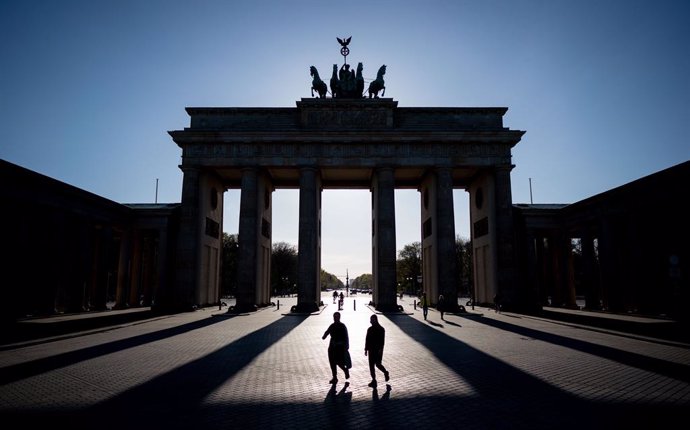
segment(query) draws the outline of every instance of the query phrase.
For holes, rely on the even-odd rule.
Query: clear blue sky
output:
[[[181,193],[180,151],[166,132],[188,126],[186,106],[293,107],[298,99],[310,96],[309,66],[316,66],[322,75],[342,59],[336,37],[351,37],[349,63],[363,62],[365,78],[373,79],[380,64],[387,64],[386,93],[402,106],[508,106],[504,125],[527,132],[513,152],[512,190],[514,203],[530,202],[529,177],[535,203],[572,203],[690,159],[687,128],[690,123],[690,2],[664,0],[382,1],[175,1],[169,0],[57,1],[7,0],[0,2],[0,158],[121,203],[153,202],[158,177],[158,202],[179,202]],[[367,191],[324,191],[322,268],[341,277],[348,268],[351,277],[371,271],[370,198]],[[274,195],[274,240],[297,244],[297,191],[278,190]],[[398,248],[419,239],[419,198],[414,190],[396,193]],[[465,238],[469,236],[466,192],[456,190],[456,231]],[[224,231],[237,232],[238,192],[227,193]]]

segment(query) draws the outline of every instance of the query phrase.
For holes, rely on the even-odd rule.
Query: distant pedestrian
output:
[[[333,304],[336,304],[337,298],[338,300],[338,295],[337,291],[334,290],[333,295]]]
[[[445,300],[443,295],[441,294],[438,299],[437,309],[438,309],[441,315],[441,316],[442,321],[444,318],[445,304]]]
[[[339,299],[338,310],[342,310],[343,309],[344,301],[344,294],[341,292],[339,296]]]
[[[334,321],[323,334],[322,339],[324,339],[330,335],[330,341],[328,349],[328,357],[332,375],[332,379],[328,382],[332,384],[337,384],[337,366],[343,370],[346,379],[350,378],[349,370],[346,364],[346,355],[349,354],[349,338],[347,328],[340,320],[340,313],[336,311],[333,315]]]
[[[497,313],[501,313],[501,297],[499,293],[497,293],[494,297],[493,302],[494,300],[495,312]]]
[[[428,301],[426,293],[424,292],[421,297],[421,303],[423,311],[424,320],[427,320],[428,312]]]
[[[382,364],[382,358],[385,341],[385,330],[379,323],[376,315],[371,315],[370,320],[371,325],[367,331],[365,343],[365,356],[368,356],[369,367],[372,380],[368,385],[369,387],[376,388],[377,384],[376,377],[375,368],[381,370],[384,374],[385,381],[389,381],[389,373]]]

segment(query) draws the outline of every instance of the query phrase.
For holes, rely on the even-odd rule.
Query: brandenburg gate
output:
[[[290,108],[186,108],[191,120],[190,127],[168,133],[182,150],[183,183],[175,279],[174,301],[180,308],[217,304],[223,218],[223,192],[228,189],[240,189],[238,286],[235,311],[249,311],[270,303],[270,269],[272,220],[272,191],[281,188],[299,189],[298,270],[298,312],[317,311],[320,303],[321,197],[323,189],[367,189],[371,191],[373,303],[379,311],[398,311],[396,288],[396,230],[394,189],[418,189],[420,205],[421,225],[423,288],[433,305],[441,293],[449,304],[457,304],[458,268],[456,263],[453,188],[464,189],[470,193],[470,219],[474,258],[474,293],[477,301],[490,301],[498,290],[506,300],[517,294],[513,233],[511,182],[511,151],[525,132],[504,127],[503,120],[507,107],[399,107],[394,99],[373,97],[365,98],[303,98]]]

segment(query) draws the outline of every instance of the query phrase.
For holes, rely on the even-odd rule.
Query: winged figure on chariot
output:
[[[332,75],[330,79],[330,92],[332,98],[342,98],[353,99],[366,97],[364,90],[363,63],[359,62],[356,69],[351,69],[347,61],[347,56],[349,52],[348,46],[352,38],[351,36],[347,38],[336,37],[341,46],[341,53],[344,58],[344,63],[339,69],[337,64],[333,65]],[[311,91],[313,98],[315,91],[319,98],[325,98],[328,91],[328,86],[321,78],[315,66],[310,66],[310,75],[313,77]],[[378,92],[383,90],[382,97],[385,93],[385,83],[383,77],[386,71],[386,65],[382,65],[377,74],[377,78],[370,83],[367,92],[370,98],[378,98]]]

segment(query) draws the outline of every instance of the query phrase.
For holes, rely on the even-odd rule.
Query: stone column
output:
[[[156,304],[156,307],[165,308],[171,311],[187,311],[193,309],[195,292],[198,278],[200,245],[200,233],[201,223],[199,219],[200,215],[200,170],[196,167],[182,166],[183,176],[179,234],[177,244],[175,288],[172,295],[167,303]]]
[[[132,246],[130,242],[131,230],[129,228],[122,230],[119,251],[117,286],[115,297],[115,309],[123,309],[127,307],[127,298],[129,290],[130,280],[131,256],[131,250]]]
[[[565,303],[567,308],[573,309],[577,309],[575,279],[574,257],[572,240],[574,239],[567,233],[563,239],[564,271],[564,286]]]
[[[396,266],[396,245],[394,187],[394,168],[379,168],[374,172],[373,191],[373,247],[374,252],[373,259],[374,304],[378,311],[397,311]]]
[[[105,224],[100,231],[100,237],[99,246],[100,246],[96,277],[96,281],[93,286],[90,298],[90,310],[106,310],[106,298],[112,283],[115,283],[112,278],[112,274],[110,270],[111,250],[111,246],[113,242],[113,227],[109,224]]]
[[[300,168],[299,220],[298,245],[298,301],[295,310],[299,312],[313,312],[319,309],[320,301],[320,192],[319,171],[311,167]]]
[[[538,274],[537,272],[538,280],[538,285],[537,283],[539,298],[538,303],[540,307],[549,304],[548,297],[550,294],[550,284],[551,280],[550,271],[550,263],[548,251],[548,247],[545,245],[545,241],[548,241],[547,237],[540,235],[536,237],[535,245],[537,252]]]
[[[621,229],[620,225],[622,221],[621,216],[615,213],[603,213],[600,218],[599,259],[601,278],[601,290],[603,305],[605,310],[616,312],[621,312],[625,310],[624,301],[625,294],[624,285],[621,281],[621,273],[630,269],[626,267],[620,267],[619,262],[623,261],[619,240],[621,233]]]
[[[595,268],[596,264],[595,260],[594,243],[594,239],[590,230],[586,230],[582,235],[582,263],[583,279],[585,295],[585,308],[589,310],[598,310],[600,309],[598,281],[595,275]]]
[[[152,299],[153,303],[152,305],[156,303],[162,292],[168,289],[170,265],[168,253],[169,249],[168,238],[168,222],[163,226],[158,229],[159,238],[158,242],[157,281],[157,286],[155,284]]]
[[[453,199],[453,189],[452,170],[448,168],[437,168],[436,173],[437,178],[436,185],[436,207],[437,235],[438,289],[439,293],[444,295],[446,307],[450,312],[458,310],[457,296],[458,280],[456,247],[455,246],[455,225]],[[432,302],[436,302],[439,297],[432,297]]]
[[[258,211],[257,193],[258,189],[258,168],[242,168],[240,207],[238,240],[239,244],[238,269],[238,277],[235,308],[228,311],[243,312],[256,310],[256,291],[255,291],[257,280],[256,266],[258,233],[259,220],[257,219]]]
[[[496,271],[497,288],[501,295],[507,309],[525,306],[521,302],[525,298],[520,296],[517,289],[514,250],[514,238],[512,208],[512,199],[510,173],[512,165],[497,166],[495,170],[495,221],[497,252]]]
[[[129,287],[126,298],[126,307],[135,307],[138,303],[139,292],[142,288],[141,278],[142,246],[144,238],[141,230],[135,230],[132,234],[132,260],[130,272]],[[157,300],[156,306],[163,304],[169,304],[172,300],[170,293],[165,296],[165,299]]]
[[[551,263],[550,284],[551,305],[557,307],[561,307],[564,305],[565,301],[563,294],[563,276],[564,272],[563,265],[563,257],[562,253],[563,249],[562,240],[560,231],[553,230],[549,232],[548,243],[548,250]]]
[[[534,231],[528,228],[524,249],[527,254],[525,260],[527,264],[526,271],[526,276],[524,290],[528,296],[527,303],[531,303],[531,307],[535,310],[541,310],[542,298],[541,292],[543,287],[542,285],[543,281],[539,273],[541,265],[540,256],[540,247],[537,241],[542,239],[536,237]]]

